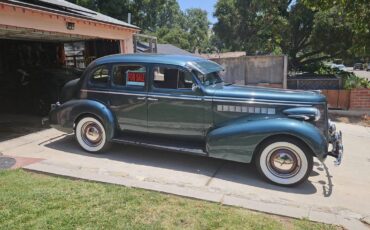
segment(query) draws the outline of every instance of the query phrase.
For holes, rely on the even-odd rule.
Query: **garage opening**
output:
[[[66,82],[81,77],[84,69],[90,62],[99,57],[111,54],[119,53],[119,42],[108,40],[94,40],[74,42],[20,40],[12,39],[0,39],[0,137],[0,141],[6,139],[25,134],[30,132],[42,130],[41,117],[47,115],[50,109],[50,104],[57,102],[62,88]]]

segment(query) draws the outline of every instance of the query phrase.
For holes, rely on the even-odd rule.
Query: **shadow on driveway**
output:
[[[44,145],[45,147],[72,154],[76,154],[89,157],[114,160],[115,161],[152,167],[169,169],[177,171],[204,175],[210,177],[205,186],[211,186],[214,179],[226,180],[227,184],[232,181],[233,186],[246,185],[265,189],[297,194],[313,194],[318,192],[314,184],[310,180],[296,187],[283,187],[274,185],[264,181],[259,175],[254,165],[223,160],[199,156],[190,155],[174,152],[156,150],[135,146],[130,146],[119,144],[113,144],[112,148],[107,153],[101,154],[90,154],[82,150],[74,139],[72,134],[61,139],[53,141]],[[315,163],[314,169],[310,178],[314,180],[315,177],[321,174],[326,173],[327,182],[323,181],[316,183],[318,187],[322,186],[324,196],[327,197],[331,195],[333,186],[331,180],[331,176],[325,165]],[[226,190],[232,188],[226,187]]]

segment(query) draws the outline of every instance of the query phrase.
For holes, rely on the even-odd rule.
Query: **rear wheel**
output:
[[[262,176],[269,181],[276,184],[284,186],[293,186],[306,181],[312,170],[313,166],[313,157],[309,149],[299,141],[292,138],[281,138],[277,139],[275,138],[263,143],[257,156],[255,161],[257,168]]]
[[[109,143],[107,143],[106,132],[104,127],[102,123],[97,119],[93,117],[85,117],[78,121],[75,131],[76,138],[81,147],[85,150],[92,153],[98,153],[103,151],[108,148]]]

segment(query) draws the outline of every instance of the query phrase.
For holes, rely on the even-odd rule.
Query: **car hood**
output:
[[[284,102],[309,103],[321,103],[326,102],[326,97],[320,93],[316,91],[312,91],[290,90],[270,88],[265,87],[243,86],[232,85],[218,84],[214,84],[216,85],[209,86],[205,88],[206,93],[210,96],[221,99],[233,98],[237,99],[269,101]]]

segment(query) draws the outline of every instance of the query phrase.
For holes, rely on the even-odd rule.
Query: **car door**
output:
[[[111,92],[109,104],[110,108],[115,114],[121,131],[130,131],[147,132],[147,104],[146,100],[147,92],[147,68],[144,64],[124,63],[112,64]]]
[[[204,120],[205,110],[203,103],[204,103],[202,92],[198,89],[193,91],[192,87],[197,83],[194,75],[186,69],[180,67],[168,65],[153,65],[151,70],[150,85],[148,95],[148,130],[150,133],[170,135],[173,137],[185,137],[199,139],[203,139],[205,132]]]

